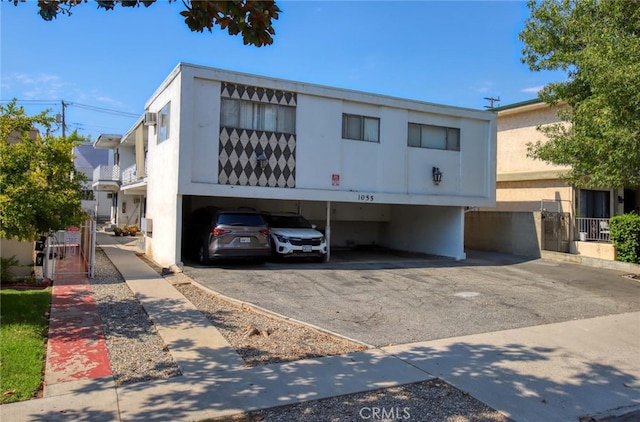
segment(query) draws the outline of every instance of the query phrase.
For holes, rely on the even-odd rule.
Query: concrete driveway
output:
[[[640,311],[640,282],[625,277],[623,272],[540,259],[526,260],[507,255],[469,251],[467,261],[458,262],[441,258],[383,252],[335,253],[331,263],[317,264],[302,262],[268,263],[264,265],[184,266],[185,274],[217,292],[323,328],[374,346],[411,343],[623,313]]]

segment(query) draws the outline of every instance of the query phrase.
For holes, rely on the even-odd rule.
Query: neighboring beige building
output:
[[[579,189],[568,185],[563,178],[569,168],[550,164],[528,157],[528,144],[546,140],[545,135],[539,131],[538,127],[560,122],[557,113],[567,105],[550,106],[536,99],[492,109],[497,115],[496,208],[480,208],[478,212],[468,212],[466,218],[465,243],[467,247],[500,251],[532,256],[540,256],[540,250],[552,250],[615,260],[615,254],[609,240],[608,222],[610,217],[638,209],[640,202],[638,187],[620,188]]]
[[[544,135],[537,130],[537,126],[553,124],[560,121],[557,115],[560,107],[551,107],[536,100],[498,108],[497,171],[497,189],[496,196],[497,206],[493,211],[539,211],[544,208],[553,207],[552,211],[557,211],[573,213],[574,189],[566,184],[561,178],[569,168],[550,164],[527,157],[527,143],[544,140]]]

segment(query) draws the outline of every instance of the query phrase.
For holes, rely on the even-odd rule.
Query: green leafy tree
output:
[[[277,20],[281,11],[274,1],[234,0],[182,0],[181,4],[186,8],[179,13],[184,17],[186,25],[193,31],[202,32],[206,29],[211,33],[214,26],[218,26],[223,30],[227,30],[230,35],[236,35],[241,34],[245,45],[249,44],[259,47],[272,44],[275,31],[272,25],[272,20]],[[70,16],[73,8],[87,2],[87,0],[38,0],[39,14],[44,20],[49,21],[54,19],[60,14]],[[118,5],[125,7],[137,7],[141,5],[148,7],[154,4],[157,0],[96,0],[97,8],[107,10],[112,10]],[[23,3],[27,0],[13,0],[14,6]],[[178,2],[175,0],[161,0],[170,3]]]
[[[88,140],[74,133],[67,137],[54,137],[47,134],[56,120],[46,111],[34,116],[27,116],[23,107],[17,107],[15,99],[6,105],[0,105],[0,236],[8,239],[35,240],[38,236],[51,230],[57,230],[81,223],[86,216],[81,207],[82,183],[86,179],[83,173],[75,173],[73,147]],[[44,129],[46,135],[42,136],[36,129]]]
[[[539,129],[549,137],[549,141],[529,144],[529,156],[555,164],[572,166],[567,178],[572,185],[584,187],[630,187],[640,185],[640,1],[562,0],[540,0],[527,3],[532,13],[519,36],[524,43],[522,60],[532,71],[549,70],[567,71],[567,81],[548,84],[538,95],[548,104],[565,103],[570,107],[558,114],[563,122]]]

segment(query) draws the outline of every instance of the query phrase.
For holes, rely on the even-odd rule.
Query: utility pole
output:
[[[66,137],[66,126],[65,111],[67,104],[66,104],[63,99],[61,102],[62,106],[61,120],[62,126],[62,136],[63,138]]]
[[[489,101],[490,103],[490,105],[489,106],[485,106],[485,108],[489,108],[490,109],[494,108],[494,103],[496,102],[500,102],[500,97],[495,98],[493,97],[484,97],[484,99]]]

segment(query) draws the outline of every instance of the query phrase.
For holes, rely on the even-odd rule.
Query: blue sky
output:
[[[179,14],[183,7],[181,2],[156,4],[148,8],[118,8],[113,11],[98,10],[94,2],[75,7],[72,17],[62,16],[51,22],[45,22],[37,14],[37,1],[31,0],[16,7],[9,1],[0,1],[0,100],[17,98],[31,114],[49,107],[55,113],[60,113],[62,100],[71,104],[65,111],[69,128],[94,139],[101,133],[125,133],[143,112],[144,104],[176,65],[184,62],[267,76],[469,108],[483,109],[489,103],[483,97],[499,97],[504,105],[535,98],[537,90],[549,82],[563,80],[565,74],[554,72],[532,72],[520,61],[522,45],[517,36],[529,14],[525,2],[507,1],[338,1],[278,1],[283,12],[275,23],[276,35],[273,46],[259,48],[243,45],[240,37],[232,37],[221,31],[192,33]],[[96,108],[132,114],[105,112]]]

